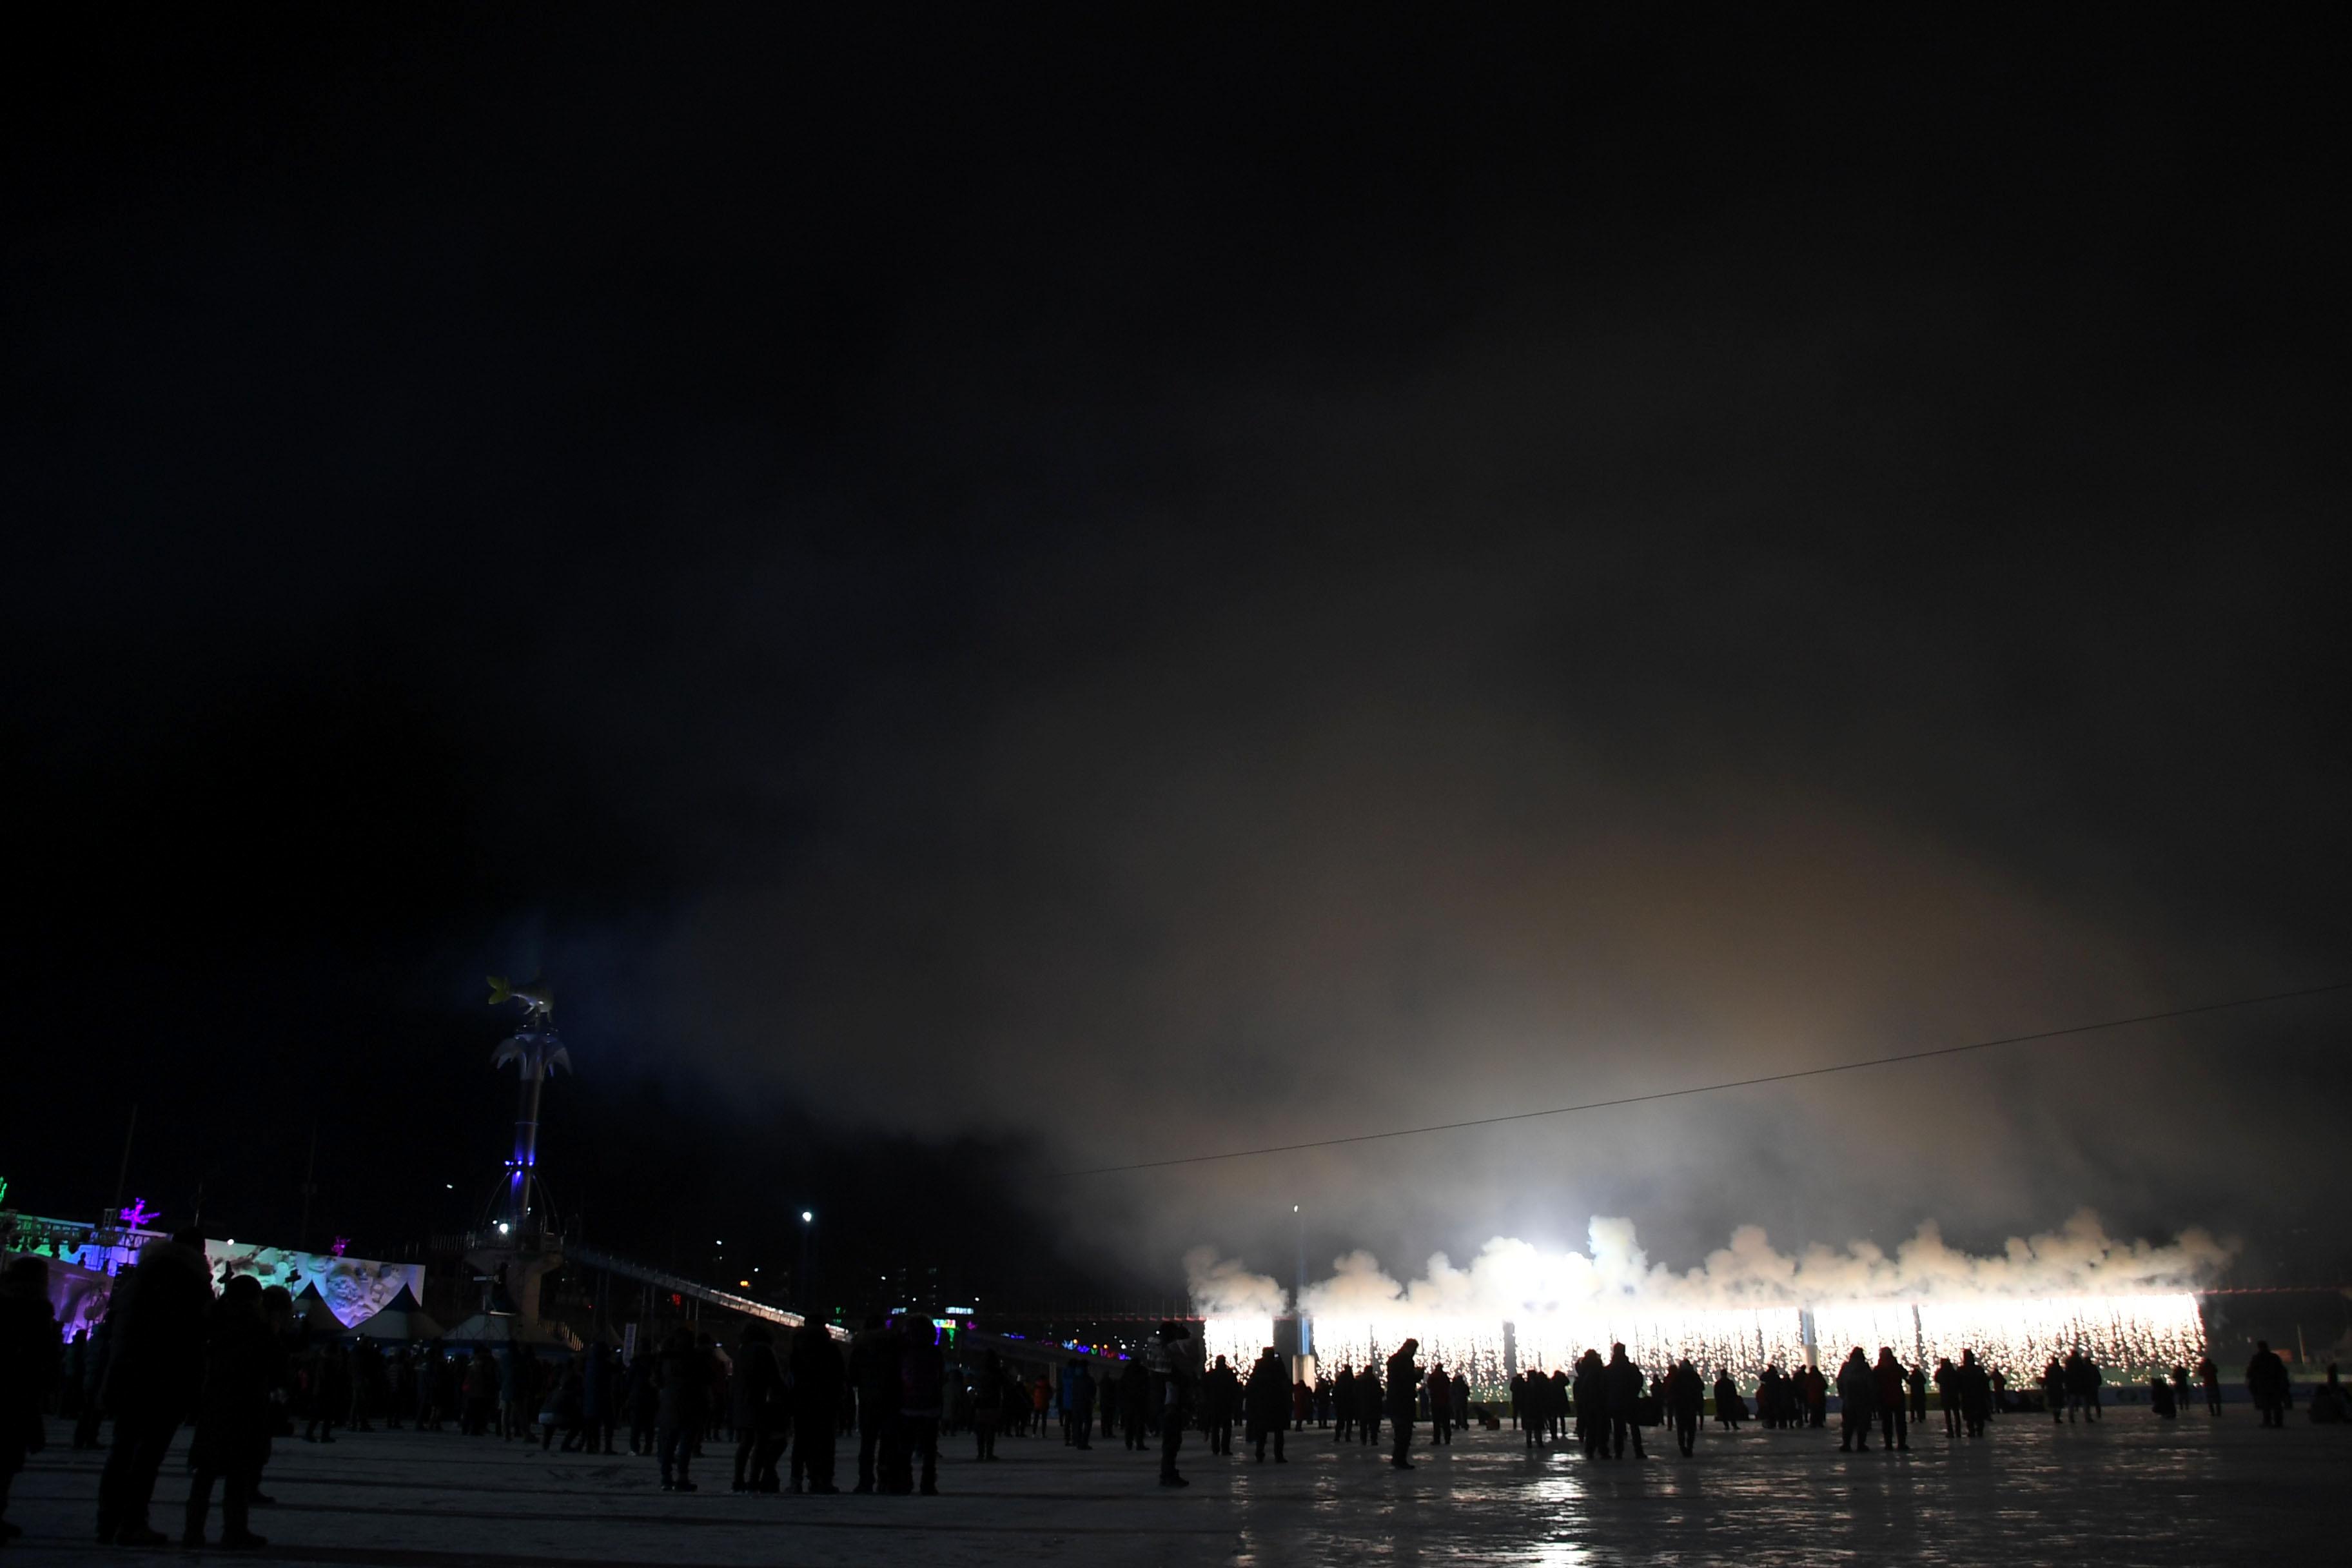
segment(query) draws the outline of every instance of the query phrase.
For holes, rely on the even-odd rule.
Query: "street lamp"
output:
[[[803,1209],[799,1213],[803,1226],[797,1295],[804,1316],[815,1317],[814,1282],[812,1277],[814,1209]]]

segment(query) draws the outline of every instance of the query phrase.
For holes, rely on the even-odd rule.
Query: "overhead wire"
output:
[[[1862,1059],[1542,1109],[1219,1152],[1172,1157],[1054,1173],[1055,1179],[1072,1179],[1244,1159],[1509,1123],[1778,1083],[2114,1030],[2137,1026],[2352,990],[2352,980],[2203,1004],[2084,1024],[1886,1055]]]

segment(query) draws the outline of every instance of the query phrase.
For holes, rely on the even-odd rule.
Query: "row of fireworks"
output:
[[[1960,1360],[1964,1349],[2016,1382],[2037,1376],[2049,1360],[2081,1349],[2112,1379],[2197,1365],[2207,1343],[2195,1296],[2184,1293],[2048,1299],[1854,1303],[1806,1307],[1644,1311],[1637,1306],[1560,1312],[1507,1322],[1457,1317],[1399,1315],[1360,1320],[1312,1320],[1308,1333],[1318,1371],[1380,1364],[1409,1337],[1418,1340],[1420,1367],[1459,1372],[1475,1387],[1501,1387],[1516,1372],[1570,1368],[1588,1347],[1606,1354],[1621,1342],[1635,1363],[1654,1371],[1687,1358],[1709,1378],[1723,1370],[1748,1386],[1769,1365],[1789,1371],[1810,1361],[1832,1368],[1858,1345],[1873,1357],[1883,1345],[1906,1363]],[[1276,1342],[1274,1318],[1244,1316],[1204,1319],[1205,1352],[1244,1367]]]

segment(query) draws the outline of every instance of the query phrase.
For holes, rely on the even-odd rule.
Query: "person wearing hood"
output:
[[[192,1476],[182,1540],[183,1547],[202,1548],[215,1480],[222,1484],[223,1532],[218,1544],[231,1548],[258,1548],[267,1542],[248,1529],[248,1511],[270,1444],[271,1394],[279,1380],[282,1352],[264,1313],[260,1283],[249,1275],[231,1278],[215,1306],[189,1461]]]
[[[168,1537],[150,1527],[148,1514],[158,1471],[176,1431],[196,1406],[205,1373],[205,1346],[214,1303],[202,1234],[191,1231],[145,1244],[135,1265],[118,1279],[109,1316],[115,1321],[111,1359],[103,1393],[105,1407],[113,1423],[113,1436],[99,1489],[98,1537],[101,1542],[147,1546],[168,1544]]]
[[[1868,1436],[1876,1400],[1877,1378],[1862,1347],[1854,1346],[1837,1376],[1836,1384],[1842,1404],[1841,1451],[1869,1451]]]
[[[36,1255],[10,1259],[0,1279],[0,1542],[21,1532],[5,1518],[11,1482],[29,1455],[46,1447],[44,1412],[61,1363],[59,1334],[48,1290],[47,1260]]]

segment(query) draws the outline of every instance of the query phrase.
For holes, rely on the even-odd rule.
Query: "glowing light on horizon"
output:
[[[2183,1292],[2101,1296],[1828,1303],[1818,1307],[1655,1310],[1632,1300],[1528,1314],[1508,1323],[1478,1318],[1400,1311],[1374,1316],[1317,1317],[1312,1323],[1319,1371],[1381,1365],[1408,1336],[1419,1340],[1418,1366],[1459,1371],[1475,1386],[1496,1389],[1513,1371],[1570,1369],[1588,1347],[1606,1355],[1620,1342],[1636,1363],[1654,1373],[1686,1356],[1710,1379],[1722,1369],[1748,1387],[1768,1364],[1790,1370],[1806,1362],[1805,1323],[1809,1314],[1821,1365],[1833,1369],[1856,1344],[1873,1355],[1888,1345],[1906,1364],[1958,1359],[1966,1349],[2020,1385],[2035,1379],[2048,1359],[2081,1346],[2107,1373],[2132,1378],[2197,1363],[2207,1345],[2195,1295]],[[1203,1321],[1207,1352],[1245,1367],[1272,1339],[1272,1317],[1212,1317]]]
[[[1275,1319],[1271,1316],[1241,1315],[1206,1318],[1202,1321],[1203,1363],[1212,1366],[1218,1356],[1224,1356],[1231,1366],[1244,1371],[1255,1363],[1263,1349],[1275,1343]]]

